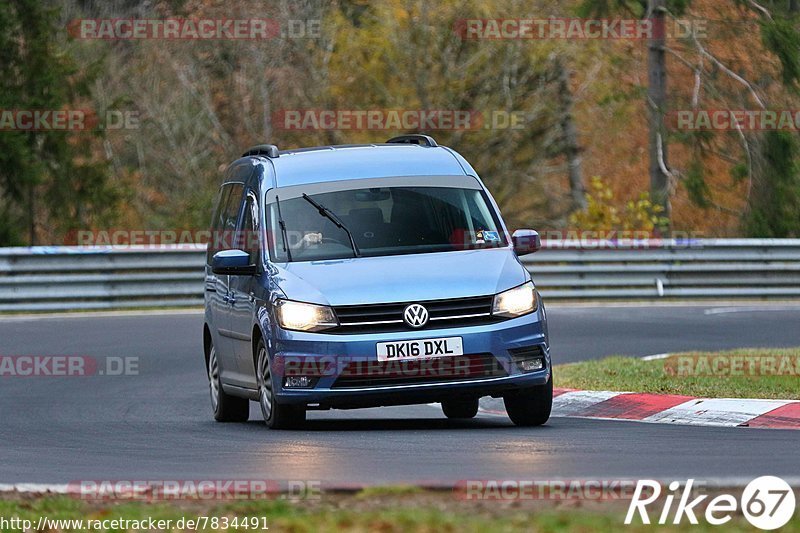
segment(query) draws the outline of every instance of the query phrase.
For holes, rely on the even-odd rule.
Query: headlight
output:
[[[535,288],[533,282],[528,282],[520,286],[516,287],[495,295],[492,313],[494,316],[507,317],[518,317],[536,311],[538,307],[537,297]]]
[[[276,315],[279,325],[283,328],[288,330],[311,331],[318,331],[338,326],[338,322],[333,311],[330,307],[306,303],[297,302],[286,300],[278,300],[276,303]]]

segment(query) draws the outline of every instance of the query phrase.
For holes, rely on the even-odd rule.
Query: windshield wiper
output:
[[[303,193],[302,197],[313,206],[317,209],[320,215],[325,217],[332,221],[337,227],[345,231],[347,234],[355,257],[360,257],[361,255],[360,251],[355,241],[352,233],[342,222],[337,215],[311,198],[308,194]]]
[[[281,227],[284,252],[286,252],[287,256],[287,260],[290,262],[292,261],[291,250],[289,246],[287,234],[286,225],[282,217],[279,198],[276,194],[276,203],[278,218],[279,227]]]

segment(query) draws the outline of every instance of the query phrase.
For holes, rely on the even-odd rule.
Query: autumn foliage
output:
[[[119,109],[138,118],[135,126],[63,134],[55,157],[42,145],[53,133],[0,132],[6,164],[0,171],[0,244],[62,242],[65,232],[106,226],[140,228],[204,228],[223,169],[249,146],[269,142],[283,148],[316,145],[382,142],[394,135],[420,129],[466,156],[487,183],[512,227],[652,230],[658,226],[710,236],[799,236],[800,222],[789,220],[800,211],[800,180],[795,157],[798,131],[767,132],[756,130],[678,128],[669,121],[664,145],[669,147],[670,219],[649,198],[647,39],[464,39],[464,20],[594,17],[579,0],[544,1],[401,0],[318,2],[309,0],[272,2],[189,0],[152,2],[60,0],[55,10],[30,11],[25,0],[14,0],[0,7],[0,29],[18,43],[2,57],[6,79],[5,110],[32,105],[31,90],[48,95],[48,86],[60,87],[52,106],[93,109],[101,117]],[[797,40],[793,14],[771,2],[763,4],[730,0],[669,1],[669,20],[700,21],[705,28],[700,35],[670,34],[667,39],[668,110],[798,109],[798,62],[789,51]],[[76,39],[75,24],[82,19],[254,18],[273,19],[285,33],[271,39],[163,39]],[[478,128],[286,128],[279,119],[289,110],[465,111],[482,118]],[[595,2],[612,18],[644,19],[647,0]],[[65,73],[26,86],[26,73],[45,58]],[[33,16],[52,31],[34,33],[21,31]],[[49,154],[49,164],[31,164]]]

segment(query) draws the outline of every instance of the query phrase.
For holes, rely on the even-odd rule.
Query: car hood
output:
[[[277,266],[274,280],[289,299],[307,302],[334,305],[349,305],[430,300],[489,295],[520,285],[529,279],[529,275],[510,248],[376,257],[355,258],[340,260],[289,263]]]

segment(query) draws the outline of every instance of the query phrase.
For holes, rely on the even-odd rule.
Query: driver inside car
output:
[[[293,250],[299,250],[304,249],[321,244],[323,240],[323,234],[320,232],[305,232],[305,233],[301,240],[294,244],[291,244],[290,247]]]

